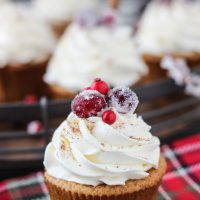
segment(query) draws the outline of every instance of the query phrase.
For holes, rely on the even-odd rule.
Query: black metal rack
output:
[[[49,100],[44,97],[38,103],[30,105],[22,103],[6,104],[0,104],[0,179],[17,175],[21,175],[37,169],[42,169],[43,156],[46,145],[52,137],[52,133],[58,125],[70,112],[70,100],[53,101]],[[175,85],[173,81],[169,79],[165,79],[141,87],[133,88],[134,91],[138,94],[140,101],[140,105],[137,112],[142,115],[145,121],[152,125],[152,132],[160,138],[163,143],[167,142],[176,137],[180,137],[190,133],[194,133],[200,131],[200,103],[199,99],[184,95],[183,88]],[[43,130],[39,134],[33,135],[29,135],[26,130],[22,130],[23,125],[32,120],[41,120],[44,126]]]

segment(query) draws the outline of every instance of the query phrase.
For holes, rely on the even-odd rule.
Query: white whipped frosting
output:
[[[93,117],[86,119],[78,118],[75,114],[71,113],[68,117],[58,128],[55,132],[52,140],[49,144],[46,149],[44,160],[44,165],[49,175],[50,175],[56,178],[83,184],[95,186],[104,183],[108,185],[124,185],[127,180],[134,179],[143,179],[149,175],[148,170],[158,167],[160,152],[160,143],[158,138],[151,135],[150,130],[150,126],[145,123],[141,117],[137,117],[136,114],[122,115],[117,113],[117,121],[112,125],[108,125],[102,121],[101,117]]]
[[[147,8],[141,20],[137,36],[138,43],[142,52],[147,53],[153,53],[157,54],[161,53],[171,53],[182,52],[186,53],[195,52],[200,52],[200,1],[175,0],[170,3],[169,4],[154,0]]]
[[[34,0],[33,3],[33,11],[35,14],[35,15],[49,23],[65,22],[73,19],[73,18],[77,13],[79,11],[82,9],[89,7],[94,6],[97,4],[97,0]]]
[[[116,26],[115,28],[111,28],[103,26],[96,27],[89,29],[81,27],[74,22],[66,31],[58,46],[52,59],[49,64],[45,77],[45,81],[50,84],[56,84],[71,91],[80,91],[84,86],[89,84],[95,77],[100,77],[111,85],[113,86],[120,85],[131,85],[140,79],[142,75],[146,74],[148,70],[135,48],[133,39],[132,38],[132,32],[131,27]]]
[[[52,52],[55,46],[56,42],[55,36],[53,34],[51,29],[45,24],[37,20],[32,16],[25,9],[21,7],[10,3],[7,3],[0,6],[0,68],[12,63],[17,64],[21,64],[34,61],[42,61],[48,58]]]

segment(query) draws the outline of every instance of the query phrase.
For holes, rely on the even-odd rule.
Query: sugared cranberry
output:
[[[107,94],[109,90],[109,88],[106,82],[105,82],[100,79],[95,79],[95,80],[92,84],[90,88],[92,89],[90,90],[96,90],[102,94],[104,95],[108,95]]]
[[[33,104],[38,102],[38,97],[35,95],[31,94],[26,96],[25,96],[23,100],[24,103],[29,104]]]
[[[43,128],[43,126],[41,122],[39,121],[34,121],[30,122],[27,126],[27,130],[28,134],[33,135],[39,133]]]
[[[93,90],[85,90],[75,97],[71,105],[72,110],[78,117],[83,118],[87,118],[93,116],[97,116],[98,112],[99,112],[104,108],[106,107],[106,102],[104,96],[97,91]]]
[[[91,87],[85,87],[84,90],[91,90]]]
[[[109,93],[107,97],[107,100],[108,106],[113,107],[120,113],[126,114],[124,113],[134,112],[138,104],[138,98],[136,94],[130,89],[126,87],[123,87],[119,86],[121,87],[116,87],[112,89]]]
[[[112,110],[109,110],[105,111],[102,115],[102,120],[106,123],[110,125],[113,125],[111,124],[115,123],[116,119],[116,115]]]
[[[102,18],[101,23],[102,24],[107,26],[111,26],[115,24],[116,20],[116,16],[112,13],[105,13]]]

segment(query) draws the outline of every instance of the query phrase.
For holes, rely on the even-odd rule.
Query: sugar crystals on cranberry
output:
[[[134,112],[139,102],[138,103],[138,98],[136,94],[130,89],[128,87],[121,86],[117,87],[116,87],[109,91],[107,98],[107,102],[108,106],[113,107],[120,113],[125,114],[130,112]]]
[[[97,91],[95,90],[85,90],[75,97],[71,105],[72,110],[78,117],[83,118],[87,118],[93,116],[97,116],[98,112],[100,112],[102,109],[106,107],[106,102],[104,96]]]

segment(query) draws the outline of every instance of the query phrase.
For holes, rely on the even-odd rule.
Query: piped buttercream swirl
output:
[[[68,21],[71,21],[76,15],[79,11],[85,8],[93,6],[96,6],[98,1],[96,0],[34,0],[32,4],[34,14],[41,19],[49,23],[60,23]]]
[[[191,53],[200,52],[200,11],[200,1],[173,0],[169,3],[165,3],[159,0],[155,0],[150,3],[145,11],[143,16],[140,22],[138,32],[136,37],[141,51],[144,53],[158,54],[169,53]]]
[[[111,126],[102,121],[101,117],[91,117],[87,119],[78,118],[75,114],[71,113],[68,117],[58,128],[55,132],[52,140],[47,147],[45,153],[44,164],[47,171],[51,176],[68,181],[72,181],[77,183],[95,186],[104,183],[108,185],[123,185],[127,180],[134,179],[141,179],[146,177],[149,175],[148,171],[152,168],[157,168],[160,155],[160,143],[158,138],[153,136],[150,132],[150,126],[145,123],[142,118],[134,114],[123,115],[118,113],[117,116],[117,121]]]
[[[25,7],[15,5],[11,3],[6,3],[0,6],[0,68],[7,65],[20,66],[24,64],[35,62],[36,63],[46,61],[50,56],[56,44],[56,39],[52,31],[47,24],[37,20],[34,16],[31,15]]]
[[[49,84],[55,84],[70,91],[80,91],[84,86],[89,85],[92,80],[97,77],[100,77],[112,86],[121,85],[130,86],[136,82],[144,75],[148,72],[148,69],[142,60],[136,49],[132,35],[132,29],[128,26],[119,26],[113,27],[99,26],[91,28],[84,28],[75,23],[73,23],[66,31],[63,37],[59,43],[54,55],[49,64],[44,79]]]

